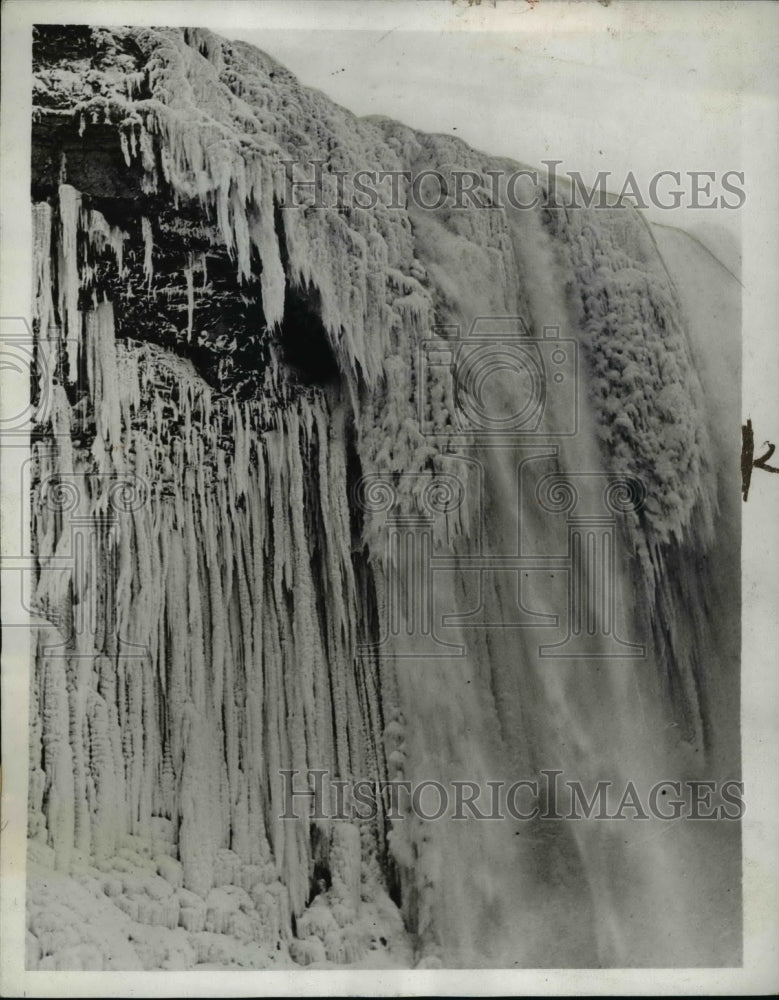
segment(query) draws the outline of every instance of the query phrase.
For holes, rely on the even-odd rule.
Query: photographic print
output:
[[[38,6],[30,25],[29,205],[28,311],[15,317],[3,303],[3,356],[25,376],[30,400],[6,434],[22,531],[4,519],[18,596],[5,632],[28,644],[25,727],[24,967],[27,972],[279,972],[346,971],[733,969],[743,966],[742,832],[749,799],[742,768],[742,519],[777,496],[776,426],[742,389],[742,212],[753,191],[741,157],[738,107],[724,97],[741,64],[716,29],[685,56],[678,47],[700,4],[550,4],[613,40],[603,61],[588,62],[586,37],[556,37],[542,4],[524,2],[351,5],[382,8],[376,26],[344,24],[342,4],[297,4],[294,27],[279,27],[278,4],[242,4],[221,23],[214,5],[179,4],[167,21],[142,5],[94,5],[76,20]],[[678,97],[677,121],[656,103]]]

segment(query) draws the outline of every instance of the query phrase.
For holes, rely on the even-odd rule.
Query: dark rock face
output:
[[[181,198],[172,186],[163,182],[155,191],[145,190],[143,169],[138,161],[126,162],[116,124],[109,122],[116,101],[105,79],[142,70],[144,57],[130,34],[116,42],[82,26],[38,26],[34,34],[34,60],[36,68],[36,113],[33,125],[32,199],[52,203],[64,178],[82,194],[84,208],[98,210],[108,223],[125,234],[122,273],[110,252],[90,253],[83,240],[78,248],[80,272],[89,267],[90,277],[81,283],[80,295],[83,303],[96,296],[114,302],[118,336],[153,343],[189,358],[209,386],[244,400],[256,395],[270,357],[260,282],[262,263],[256,248],[252,250],[251,277],[239,282],[234,261],[225,247],[213,214],[195,199]],[[275,335],[292,384],[324,384],[338,379],[338,367],[323,330],[314,287],[290,287],[287,291],[287,308]],[[79,104],[96,102],[106,121],[91,123],[86,141],[76,111]],[[62,67],[75,76],[81,89],[62,89]],[[142,102],[150,93],[140,86],[134,97]],[[188,311],[190,294],[193,301],[191,318]]]

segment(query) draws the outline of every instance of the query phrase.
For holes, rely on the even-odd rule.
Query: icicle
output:
[[[141,220],[142,236],[144,244],[144,273],[147,280],[147,287],[151,287],[153,276],[153,252],[154,248],[153,241],[153,232],[151,223],[146,216],[142,216]]]
[[[59,311],[62,319],[69,380],[74,383],[77,378],[79,345],[81,337],[80,318],[78,307],[79,280],[77,243],[81,197],[74,187],[62,183],[59,188],[59,211],[61,231],[59,257]]]
[[[96,436],[93,448],[101,471],[107,472],[113,468],[112,456],[121,446],[121,392],[116,361],[113,307],[111,303],[103,301],[96,311],[87,315],[86,333],[90,359],[90,392],[96,419]]]
[[[192,342],[194,310],[194,277],[193,256],[190,252],[188,264],[185,269],[185,273],[187,290],[187,341]]]
[[[52,251],[52,213],[49,203],[41,203],[33,207],[33,259],[35,272],[33,320],[37,325],[36,349],[42,362],[36,366],[40,376],[38,390],[40,400],[48,400],[51,395],[51,387],[56,376],[56,354],[59,337],[53,300],[51,273]]]

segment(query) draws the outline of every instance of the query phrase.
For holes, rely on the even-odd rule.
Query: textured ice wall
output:
[[[284,822],[280,769],[325,769],[340,780],[509,778],[560,765],[578,778],[656,775],[681,744],[667,729],[678,719],[691,752],[704,747],[706,681],[694,652],[704,622],[698,577],[670,586],[667,567],[686,552],[700,556],[711,543],[716,494],[699,386],[672,282],[641,219],[632,210],[522,212],[338,207],[333,170],[349,177],[357,169],[495,169],[503,166],[451,139],[420,136],[394,123],[358,121],[249,46],[197,31],[75,29],[66,45],[44,32],[37,47],[34,189],[36,292],[34,315],[50,413],[39,434],[33,511],[38,606],[59,630],[41,627],[32,686],[30,814],[30,963],[37,967],[173,967],[367,961],[407,964],[412,958],[448,965],[695,961],[711,944],[690,927],[696,893],[674,894],[691,849],[631,831],[628,840],[587,823],[555,832],[518,825],[403,821],[308,822],[306,799],[297,800],[302,819]],[[357,647],[377,640],[391,600],[382,516],[354,499],[361,475],[391,483],[399,513],[413,514],[437,475],[452,470],[445,434],[454,404],[446,382],[422,384],[419,344],[434,323],[467,328],[476,316],[520,316],[535,335],[549,322],[581,342],[586,393],[582,434],[558,453],[559,468],[632,472],[649,488],[644,510],[624,526],[621,592],[637,589],[631,624],[654,628],[649,664],[608,666],[594,678],[581,662],[550,669],[522,629],[459,634],[469,655],[419,665],[397,637],[367,655]],[[471,610],[466,561],[483,529],[498,544],[517,520],[516,457],[507,452],[483,460],[487,520],[473,499],[434,518],[434,550],[453,557],[455,572],[436,594],[450,609]],[[325,208],[283,207],[286,160],[324,161]],[[331,377],[313,385],[299,356],[313,350],[334,361]],[[433,440],[420,432],[418,402],[425,391],[444,434]],[[498,582],[484,600],[490,615],[510,615],[513,595]],[[552,610],[556,593],[540,583],[535,606]],[[525,527],[540,542],[548,525],[538,514]],[[551,433],[562,416],[551,405],[544,416]]]

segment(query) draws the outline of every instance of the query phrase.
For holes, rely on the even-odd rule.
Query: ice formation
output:
[[[607,824],[429,823],[411,815],[354,822],[311,818],[311,802],[298,798],[299,820],[284,820],[283,771],[325,770],[341,781],[510,779],[557,767],[582,778],[700,773],[697,752],[717,756],[716,702],[732,689],[738,654],[707,639],[708,602],[724,591],[723,570],[705,560],[732,504],[725,474],[713,463],[706,406],[680,297],[644,221],[632,209],[522,212],[351,206],[350,176],[358,170],[495,169],[497,163],[452,139],[419,135],[396,123],[356,120],[254,48],[193,29],[39,29],[36,40],[34,204],[35,326],[49,420],[38,428],[32,517],[37,566],[36,605],[43,616],[31,682],[28,919],[30,969],[248,967],[344,964],[500,965],[711,963],[736,948],[726,930],[693,927],[696,908],[711,891],[695,832],[616,831]],[[391,488],[398,513],[411,517],[451,469],[452,390],[421,365],[420,343],[438,330],[499,314],[521,317],[535,336],[550,322],[581,344],[584,431],[557,452],[557,467],[633,473],[647,486],[646,504],[623,523],[622,591],[636,595],[626,613],[651,648],[641,664],[540,663],[527,630],[450,630],[447,641],[469,652],[422,663],[407,654],[408,628],[380,642],[395,554],[385,546],[381,505],[357,501],[361,480]],[[516,519],[516,457],[503,450],[482,460],[489,518],[473,500],[438,507],[429,544],[454,567],[435,597],[465,615],[473,605],[467,561],[486,536],[497,543]],[[286,161],[322,162],[325,208],[285,205]],[[481,598],[495,615],[511,609],[510,585],[497,579]],[[440,434],[420,430],[419,402],[427,393]],[[538,541],[546,530],[542,515],[530,511],[525,528]],[[550,607],[551,584],[539,583],[534,606]],[[346,196],[335,198],[336,170],[346,173]],[[561,417],[551,404],[545,416],[550,434]],[[733,843],[717,848],[735,872]],[[401,618],[413,612],[401,591]]]

